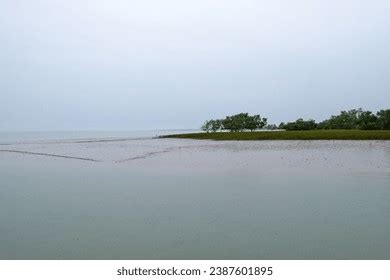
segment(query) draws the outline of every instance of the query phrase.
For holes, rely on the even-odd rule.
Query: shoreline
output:
[[[158,137],[163,138],[193,139],[196,140],[239,141],[250,141],[273,140],[390,140],[390,130],[309,130],[307,131],[265,131],[243,132],[224,132],[196,133],[176,134],[164,135]]]

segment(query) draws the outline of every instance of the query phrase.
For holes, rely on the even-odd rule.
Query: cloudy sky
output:
[[[321,120],[343,109],[362,107],[373,111],[390,106],[390,0],[275,0],[269,1],[249,0],[164,0],[88,0],[0,0],[0,130],[118,130],[176,128],[198,128],[204,119],[221,117],[240,112],[259,113],[275,123],[300,117]]]

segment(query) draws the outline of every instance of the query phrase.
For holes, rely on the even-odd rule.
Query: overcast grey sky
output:
[[[259,113],[275,123],[300,117],[321,120],[343,109],[362,107],[373,111],[390,107],[390,0],[274,0],[270,1],[166,0],[162,1],[102,0],[0,0],[0,130],[119,130],[167,128],[198,128],[204,120],[241,112]]]

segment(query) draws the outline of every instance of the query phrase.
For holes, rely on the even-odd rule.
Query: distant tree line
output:
[[[294,122],[282,123],[279,125],[279,129],[292,130],[303,130],[326,129],[349,129],[372,130],[390,130],[390,109],[384,110],[380,110],[375,114],[370,111],[365,111],[361,108],[347,111],[341,111],[341,113],[337,115],[332,115],[330,118],[318,123],[317,123],[312,119],[307,120],[299,119]]]
[[[342,111],[337,115],[332,115],[330,118],[318,123],[314,119],[305,120],[300,118],[293,122],[282,123],[278,126],[271,124],[267,124],[267,118],[263,118],[258,115],[254,115],[252,116],[247,113],[242,113],[230,116],[226,116],[225,119],[208,120],[203,124],[202,129],[207,132],[214,132],[222,130],[227,130],[233,132],[248,130],[253,131],[259,129],[267,129],[272,130],[276,129],[291,130],[305,130],[328,129],[349,129],[372,130],[390,130],[390,109],[382,110],[379,111],[375,114],[370,111],[365,111],[361,108],[347,111]]]
[[[254,115],[252,116],[247,113],[240,113],[232,116],[228,116],[224,119],[208,120],[202,125],[202,130],[209,132],[211,131],[214,132],[221,130],[227,130],[235,132],[246,130],[254,131],[254,130],[263,128],[267,123],[267,118],[261,118],[260,115]]]

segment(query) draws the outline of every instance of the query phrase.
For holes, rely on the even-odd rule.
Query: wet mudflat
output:
[[[0,259],[390,259],[390,141],[219,141],[175,139],[153,139],[149,136],[53,140],[3,141],[0,150]]]

